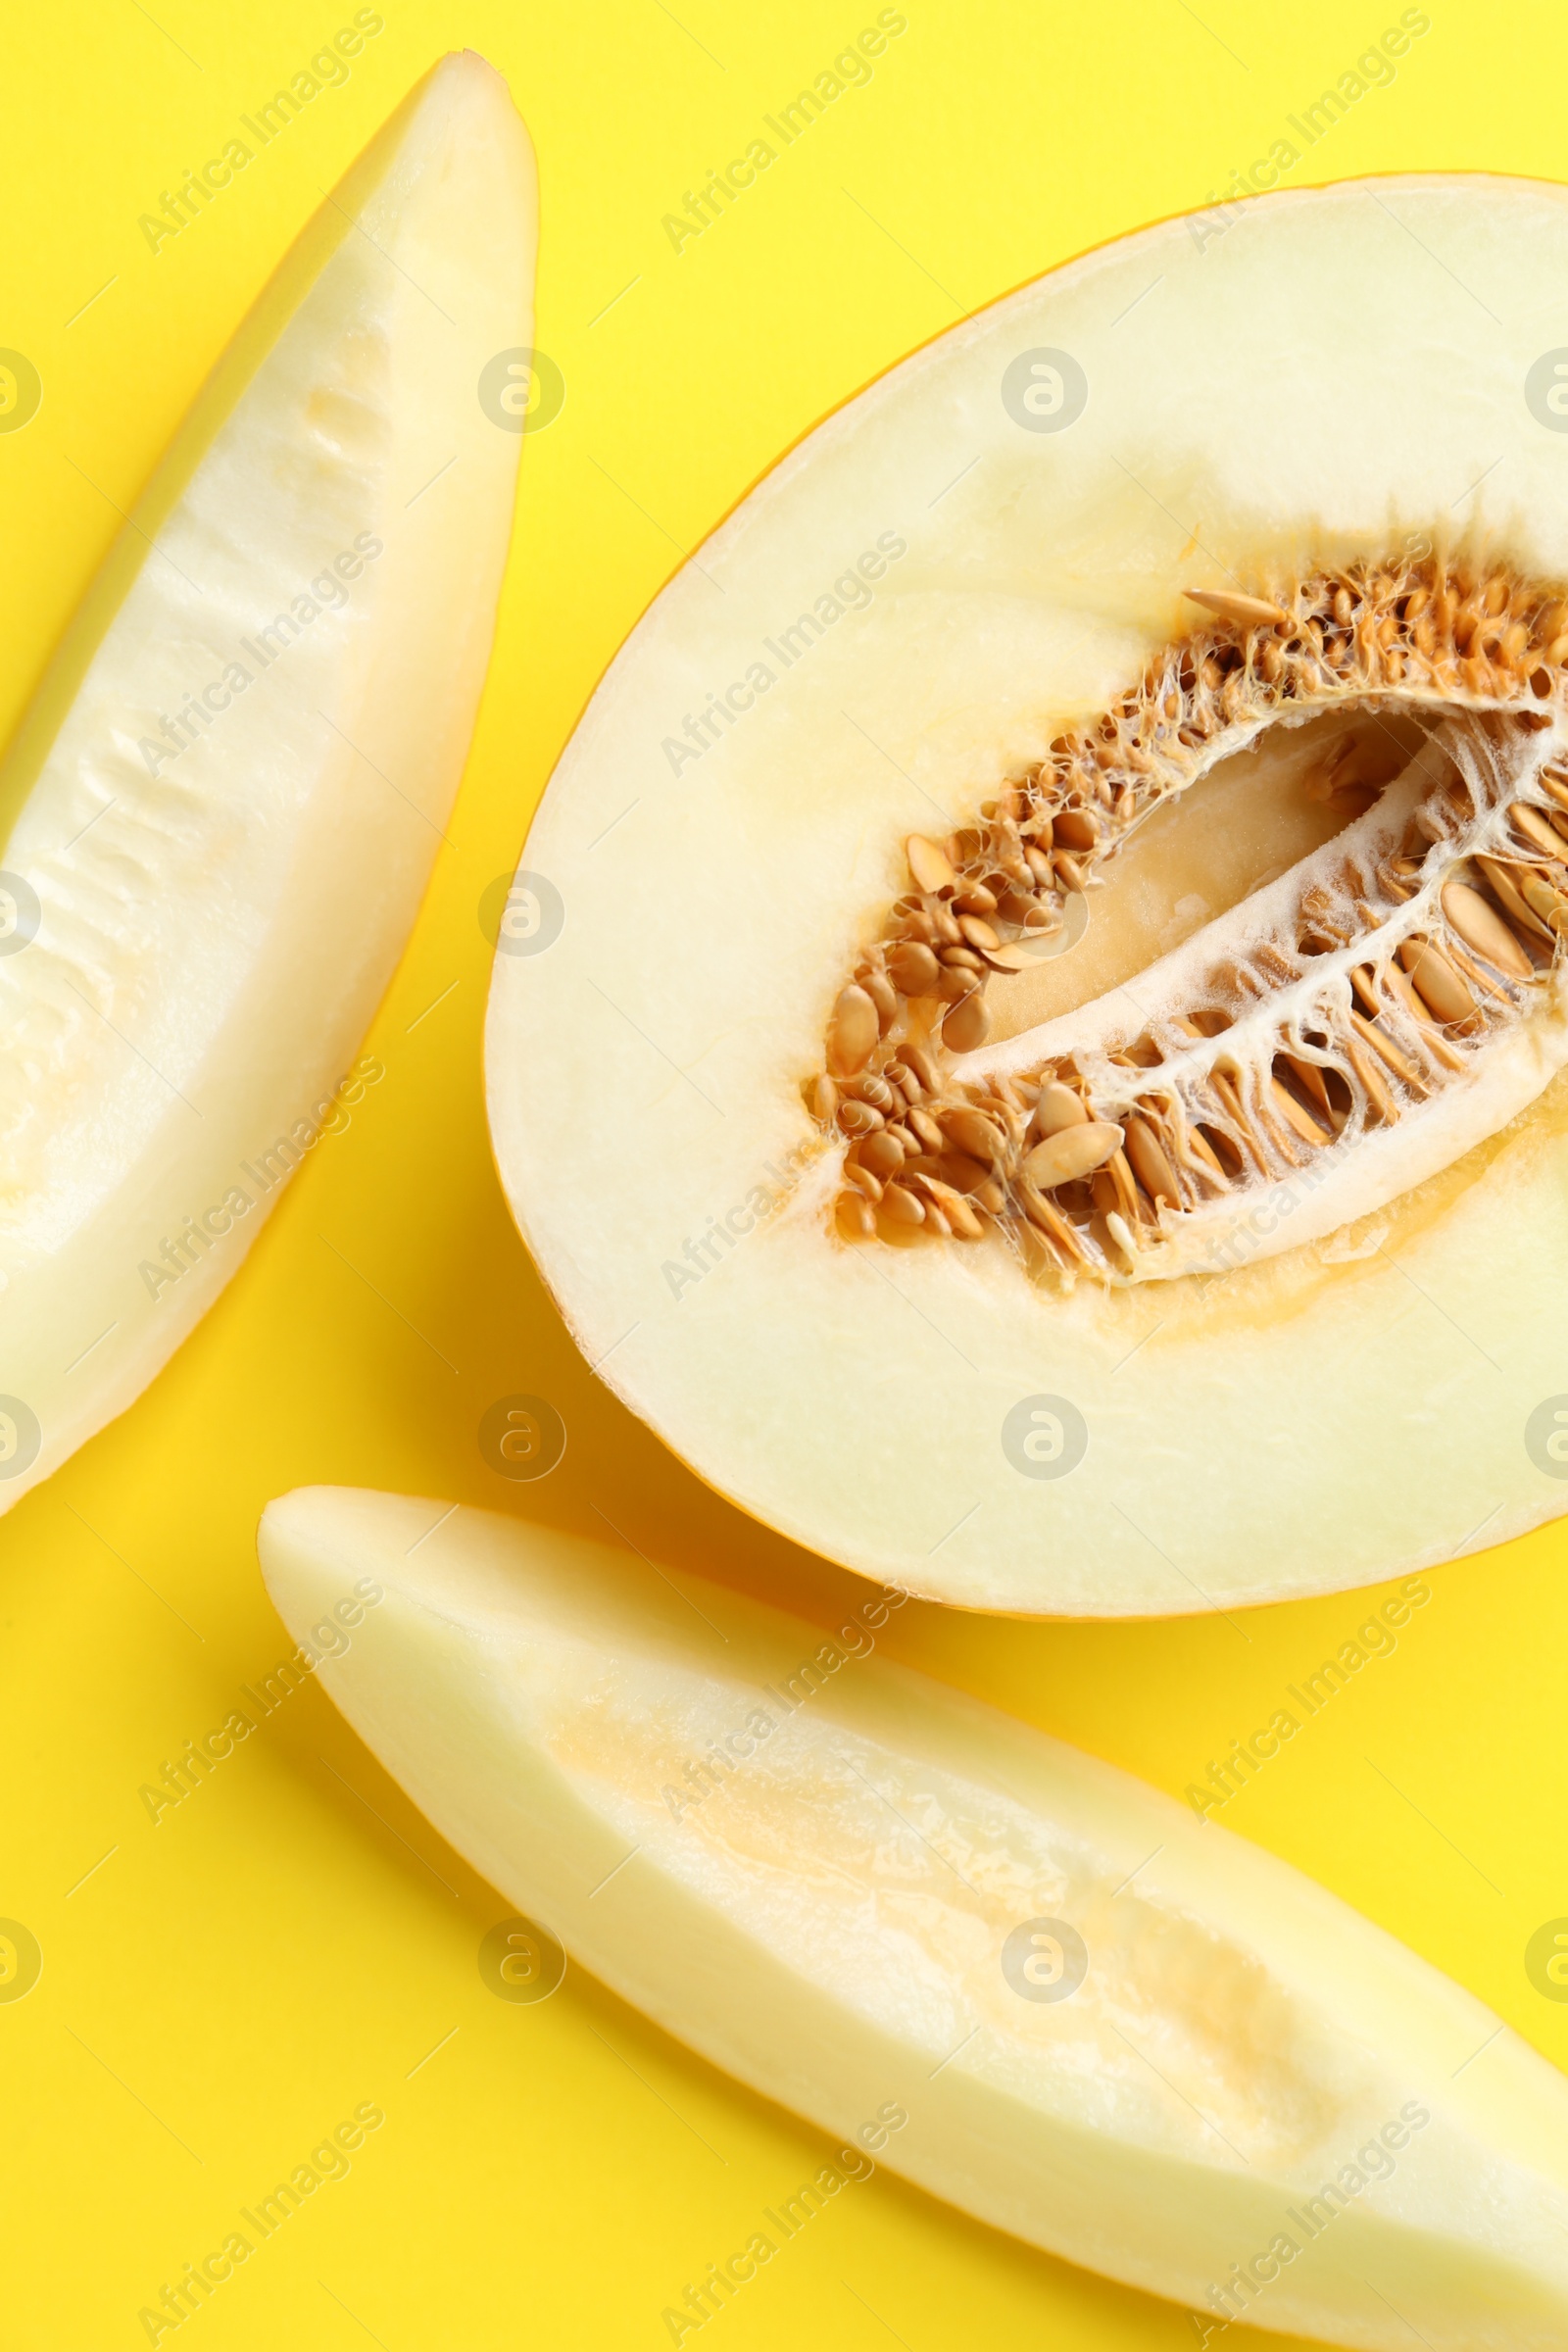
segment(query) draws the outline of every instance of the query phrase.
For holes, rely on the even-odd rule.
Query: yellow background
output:
[[[538,342],[565,373],[564,412],[525,448],[517,537],[475,750],[423,912],[369,1041],[388,1074],[308,1163],[222,1302],[142,1401],[0,1526],[1,1907],[43,1945],[37,1988],[0,2013],[0,2218],[7,2342],[89,2352],[146,2341],[136,2314],[364,2100],[383,2106],[386,2125],[179,2334],[218,2347],[657,2347],[662,2309],[820,2161],[817,2136],[701,2065],[578,1975],[543,2007],[506,2006],[481,1984],[476,1947],[507,1906],[442,1845],[311,1686],[155,1828],[136,1791],[286,1649],[257,1574],[252,1531],[268,1496],[318,1480],[452,1496],[601,1533],[596,1503],[647,1552],[827,1612],[860,1590],[707,1493],[588,1375],[510,1227],[486,1151],[478,1052],[489,954],[476,919],[600,671],[663,579],[778,454],[856,388],[970,309],[1088,246],[1220,193],[1384,29],[1397,8],[906,0],[908,31],[723,220],[676,256],[660,221],[876,15],[858,0],[803,0],[761,12],[729,0],[619,0],[526,10],[476,0],[385,0],[386,30],[190,228],[154,257],[136,220],[353,15],[325,0],[54,0],[11,16],[0,122],[6,203],[0,338],[39,368],[43,408],[0,444],[0,722],[9,731],[119,523],[223,343],[289,239],[407,89],[447,47],[477,46],[505,72],[538,147],[543,190]],[[1526,1980],[1526,1939],[1568,1906],[1564,1782],[1562,1530],[1437,1573],[1430,1607],[1225,1812],[1227,1822],[1300,1865],[1481,1994],[1544,2051],[1568,2065],[1568,2015]],[[762,2347],[1173,2346],[1196,2341],[1185,2314],[1037,2256],[881,2176],[842,2196],[711,2325],[734,2352]],[[1004,1625],[909,1607],[890,1645],[1177,1792],[1363,1620],[1372,1595],[1119,1629]],[[1545,10],[1504,13],[1432,0],[1432,29],[1291,176],[1471,168],[1568,177],[1568,30]],[[552,1397],[571,1433],[563,1467],[536,1489],[505,1486],[475,1446],[484,1407],[514,1390]]]

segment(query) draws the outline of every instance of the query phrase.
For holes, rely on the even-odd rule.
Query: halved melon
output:
[[[511,527],[518,435],[479,402],[480,371],[529,344],[536,210],[532,150],[502,80],[479,58],[450,57],[413,93],[314,220],[243,326],[130,519],[0,773],[0,1509],[134,1399],[236,1270],[287,1174],[343,1110],[334,1100],[405,941],[442,834],[472,731]]]
[[[624,1551],[433,1501],[317,1488],[270,1504],[259,1537],[267,1584],[295,1640],[350,1721],[447,1839],[571,1956],[713,2063],[839,2136],[833,2183],[881,2162],[997,2228],[1205,2315],[1389,2352],[1556,2352],[1568,2338],[1568,2091],[1560,2076],[1470,1995],[1300,1874],[1137,1781],[933,1680],[871,1655],[899,1592],[871,1596],[832,1634],[693,1578],[673,1582]]]
[[[522,858],[520,933],[496,959],[487,1046],[492,1135],[514,1215],[579,1344],[604,1376],[705,1478],[788,1535],[862,1572],[952,1602],[1019,1612],[1167,1613],[1343,1588],[1500,1540],[1563,1508],[1553,1412],[1567,1382],[1544,1275],[1568,1260],[1568,454],[1536,351],[1538,286],[1568,253],[1568,192],[1519,181],[1419,178],[1266,197],[1215,222],[1168,221],[1048,275],[913,356],[807,439],[666,588],[612,665],[552,779]]]

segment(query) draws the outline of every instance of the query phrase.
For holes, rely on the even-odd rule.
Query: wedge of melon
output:
[[[898,1592],[870,1598],[833,1634],[596,1544],[431,1501],[317,1488],[272,1502],[261,1523],[261,1560],[275,1605],[348,1719],[445,1837],[572,1957],[714,2064],[839,2136],[838,2178],[879,2160],[973,2215],[1070,2259],[1222,2319],[1390,2352],[1546,2352],[1568,2342],[1568,2091],[1557,2073],[1466,1992],[1294,1870],[1124,1774],[873,1651]]]
[[[1568,497],[1551,352],[1538,352],[1534,288],[1568,249],[1568,193],[1518,181],[1422,178],[1292,193],[1142,232],[1030,285],[910,358],[797,447],[667,587],[612,665],[553,777],[524,852],[518,936],[496,961],[487,1045],[492,1134],[514,1215],[585,1353],[700,1475],[786,1534],[864,1573],[962,1604],[1026,1612],[1168,1613],[1348,1586],[1502,1539],[1562,1509],[1562,1357],[1542,1276],[1568,1258]]]
[[[318,1138],[413,921],[465,760],[483,679],[511,526],[518,436],[480,405],[481,370],[529,344],[536,206],[531,147],[500,77],[473,55],[449,58],[414,92],[312,223],[246,322],[152,483],[61,652],[0,775],[0,1504],[8,1505],[137,1396],[237,1269],[288,1172]]]

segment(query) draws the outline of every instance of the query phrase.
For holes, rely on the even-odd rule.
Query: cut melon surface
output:
[[[0,1493],[5,1508],[137,1396],[237,1269],[287,1175],[323,1133],[341,1130],[379,1065],[351,1065],[412,924],[461,776],[484,675],[510,532],[519,440],[481,407],[477,381],[489,362],[529,343],[536,204],[532,150],[503,82],[478,57],[450,57],[414,92],[308,227],[219,366],[95,585],[0,770]]]
[[[1568,2091],[1555,2071],[1469,1994],[1299,1873],[1117,1770],[875,1651],[899,1591],[873,1595],[832,1632],[590,1542],[431,1500],[316,1488],[270,1504],[258,1540],[267,1584],[287,1627],[350,1722],[445,1838],[573,1959],[719,2068],[838,2136],[837,2175],[879,2161],[986,2223],[1206,2315],[1385,2352],[1546,2352],[1568,2341]]]
[[[806,438],[663,591],[613,662],[556,770],[530,833],[492,983],[486,1077],[497,1161],[518,1225],[589,1361],[705,1479],[788,1536],[861,1572],[956,1604],[1035,1614],[1174,1613],[1345,1588],[1505,1539],[1561,1510],[1560,1464],[1533,1429],[1563,1388],[1553,1270],[1568,1262],[1568,446],[1537,379],[1540,270],[1568,255],[1568,193],[1543,184],[1462,176],[1345,184],[1145,230],[1042,278],[916,353]]]

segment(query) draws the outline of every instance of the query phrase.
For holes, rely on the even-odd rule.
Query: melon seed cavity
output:
[[[1006,1243],[1033,1272],[1129,1282],[1183,1269],[1167,1245],[1200,1209],[1268,1188],[1369,1134],[1410,1118],[1473,1074],[1495,1041],[1545,1007],[1568,923],[1568,765],[1552,724],[1568,694],[1568,601],[1502,568],[1470,570],[1431,558],[1320,571],[1275,598],[1194,590],[1207,621],[1152,658],[1139,682],[1097,721],[1058,737],[1047,756],[945,842],[914,834],[906,845],[908,885],[837,996],[808,1107],[844,1153],[832,1218],[845,1243]],[[1181,959],[1181,984],[1136,1031],[1083,1007],[1078,1043],[1052,1021],[1050,1052],[1000,1070],[969,1063],[990,1037],[989,990],[1029,969],[1064,925],[1068,897],[1106,888],[1117,849],[1138,825],[1268,724],[1354,707],[1413,711],[1434,725],[1426,749],[1386,791],[1361,785],[1348,740],[1317,790],[1347,816],[1344,831],[1276,886],[1262,934],[1251,902],[1200,935],[1207,956]]]

